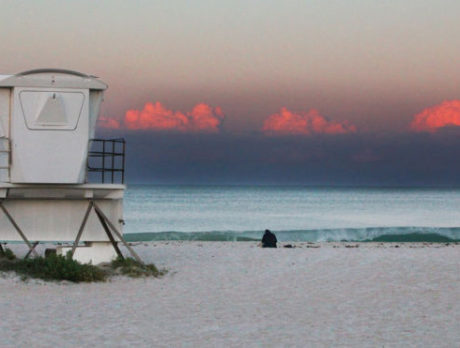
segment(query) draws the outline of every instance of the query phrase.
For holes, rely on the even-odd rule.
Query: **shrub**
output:
[[[29,259],[18,259],[10,249],[6,249],[0,256],[0,272],[8,272],[13,271],[22,276],[23,279],[32,278],[36,278],[46,280],[56,280],[60,281],[65,280],[77,283],[82,282],[106,281],[109,276],[119,274],[135,278],[152,276],[157,277],[164,275],[166,270],[158,270],[156,266],[152,264],[143,264],[131,258],[118,258],[105,267],[101,267],[88,264],[82,264],[77,261],[72,259],[69,252],[66,256],[58,255],[51,253],[44,257],[37,257]]]
[[[110,267],[118,273],[124,275],[131,277],[144,277],[151,276],[158,277],[166,274],[166,270],[160,270],[153,264],[143,264],[139,262],[132,258],[123,258],[119,257],[110,263]]]
[[[1,252],[0,250],[0,258],[4,258],[8,260],[12,260],[16,259],[16,257],[14,253],[13,253],[11,249],[7,248]]]
[[[82,282],[105,281],[108,275],[105,271],[98,267],[88,264],[82,264],[77,261],[73,260],[69,254],[65,257],[61,255],[54,255],[52,254],[47,257],[37,257],[29,259],[21,259],[11,260],[4,258],[0,260],[0,271],[14,271],[26,278],[31,277],[46,280],[65,280],[73,282]]]

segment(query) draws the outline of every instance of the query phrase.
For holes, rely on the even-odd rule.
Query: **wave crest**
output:
[[[385,242],[460,242],[460,227],[444,228],[422,227],[371,227],[369,228],[322,229],[312,230],[299,230],[273,231],[280,242],[368,242],[372,241]],[[258,241],[262,238],[263,231],[220,231],[198,232],[178,232],[171,231],[167,232],[154,232],[136,233],[124,234],[127,241],[158,241],[173,240],[196,241]]]

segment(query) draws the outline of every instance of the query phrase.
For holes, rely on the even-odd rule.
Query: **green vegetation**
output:
[[[113,270],[118,274],[125,275],[131,277],[146,277],[151,276],[158,277],[166,274],[166,270],[158,270],[154,264],[143,264],[139,262],[132,258],[123,258],[117,257],[110,265]]]
[[[16,258],[15,254],[10,250],[12,249],[7,248],[4,250],[0,251],[0,259],[3,258],[8,260],[12,260],[16,259]]]
[[[73,282],[84,282],[105,281],[108,275],[105,271],[98,267],[88,264],[82,264],[72,259],[69,254],[65,257],[61,255],[52,254],[46,257],[36,257],[28,259],[21,259],[0,257],[0,271],[13,271],[20,275],[25,279],[29,278],[37,278],[45,280],[65,280]]]
[[[46,280],[55,280],[60,281],[64,280],[74,282],[95,282],[106,281],[110,276],[117,275],[123,275],[131,277],[146,277],[151,276],[158,277],[164,275],[166,271],[160,271],[152,264],[145,265],[130,258],[123,259],[119,258],[108,265],[100,267],[89,264],[82,264],[72,259],[69,252],[68,256],[57,255],[53,253],[45,257],[36,257],[29,259],[18,259],[10,249],[5,249],[4,253],[0,253],[0,272],[9,272],[13,271],[20,275],[22,279],[35,278]]]

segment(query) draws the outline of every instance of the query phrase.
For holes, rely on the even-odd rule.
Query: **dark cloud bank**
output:
[[[306,137],[271,137],[258,134],[247,135],[203,134],[172,134],[136,131],[124,131],[102,130],[98,136],[106,138],[123,136],[127,141],[127,184],[143,183],[164,184],[253,184],[268,185],[273,184],[302,185],[374,186],[460,186],[460,132],[456,127],[435,133],[361,134],[325,135]]]

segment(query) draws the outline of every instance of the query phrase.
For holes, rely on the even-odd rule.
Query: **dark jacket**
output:
[[[262,238],[262,247],[266,248],[267,247],[276,248],[277,246],[277,239],[275,235],[275,234],[268,230],[266,230]]]

